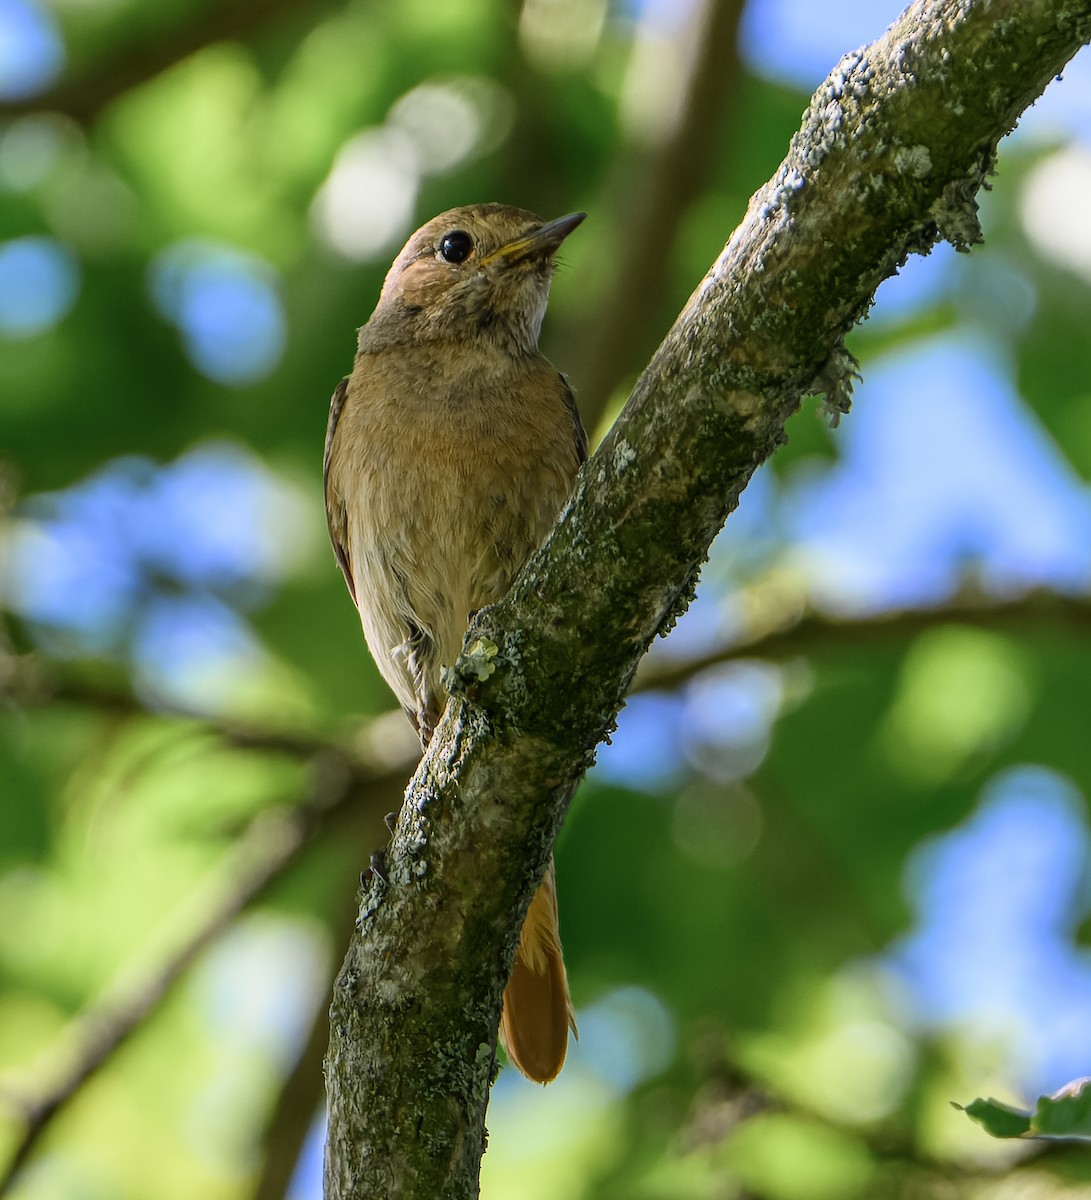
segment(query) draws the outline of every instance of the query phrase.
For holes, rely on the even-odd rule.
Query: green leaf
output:
[[[995,1138],[1057,1139],[1091,1141],[1091,1077],[1083,1077],[1073,1081],[1051,1095],[1039,1097],[1034,1113],[1007,1105],[993,1099],[977,1098],[966,1106],[956,1105]]]
[[[1072,1081],[1053,1095],[1040,1097],[1032,1124],[1035,1136],[1091,1141],[1091,1077],[1085,1077]]]
[[[986,1099],[978,1097],[966,1106],[954,1104],[979,1124],[991,1135],[998,1138],[1013,1138],[1027,1135],[1031,1126],[1031,1113],[1004,1104],[991,1098]]]

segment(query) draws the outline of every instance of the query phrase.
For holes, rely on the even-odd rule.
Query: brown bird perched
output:
[[[375,662],[427,746],[447,700],[441,671],[455,662],[472,612],[501,598],[528,557],[549,532],[586,454],[586,436],[566,380],[540,352],[537,344],[559,245],[585,217],[580,212],[549,222],[518,208],[484,203],[443,212],[412,235],[385,279],[376,309],[359,334],[354,370],[334,392],[325,444],[324,473],[329,533]],[[559,938],[554,866],[552,859],[526,916],[504,1000],[499,1036],[511,1060],[528,1078],[545,1083],[555,1078],[565,1059],[569,1027],[576,1030]]]

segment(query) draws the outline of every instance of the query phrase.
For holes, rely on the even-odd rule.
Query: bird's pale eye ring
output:
[[[453,230],[443,235],[438,244],[438,254],[444,261],[454,264],[461,263],[469,256],[473,249],[473,241],[469,234],[461,230]]]

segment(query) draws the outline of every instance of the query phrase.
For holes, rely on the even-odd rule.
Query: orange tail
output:
[[[504,993],[499,1035],[508,1057],[521,1072],[535,1082],[548,1083],[557,1076],[565,1060],[569,1028],[578,1037],[560,942],[554,864],[551,858],[541,884],[531,903],[520,937],[511,977]]]

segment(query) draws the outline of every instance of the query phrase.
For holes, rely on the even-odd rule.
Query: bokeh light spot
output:
[[[237,601],[251,600],[261,595],[268,585],[284,577],[313,542],[304,512],[293,494],[254,457],[233,444],[218,442],[201,444],[156,473],[128,515],[133,544],[149,567],[190,586],[230,592]]]
[[[691,784],[679,793],[672,822],[672,834],[677,847],[694,861],[715,868],[734,867],[746,860],[756,848],[760,839],[764,822],[762,810],[752,792],[741,784],[725,787],[715,785],[705,779]]]
[[[49,329],[66,315],[74,303],[79,288],[79,273],[75,257],[57,240],[44,236],[28,236],[0,244],[0,335],[15,339],[33,337]]]
[[[197,369],[212,380],[230,386],[242,386],[269,376],[279,361],[284,348],[286,326],[272,267],[265,261],[231,247],[208,241],[188,240],[176,244],[159,255],[151,267],[150,282],[153,299],[164,316],[181,329],[187,354]]]
[[[755,660],[732,662],[704,673],[692,682],[686,690],[685,716],[681,728],[684,748],[688,758],[706,775],[722,782],[731,782],[749,775],[760,763],[766,752],[773,723],[779,713],[783,694],[780,672],[777,666]]]
[[[612,992],[578,1014],[582,1040],[572,1047],[573,1062],[580,1068],[588,1070],[618,1093],[623,1094],[664,1070],[674,1058],[676,1043],[674,1021],[671,1013],[657,996],[643,988],[625,987]]]
[[[238,615],[225,605],[208,596],[194,595],[182,597],[157,597],[148,604],[134,633],[132,649],[134,680],[138,690],[153,701],[162,700],[198,711],[215,711],[223,707],[235,684],[265,667],[265,655],[259,643]]]
[[[1060,150],[1037,163],[1024,182],[1020,199],[1020,213],[1027,235],[1041,253],[1057,265],[1076,271],[1086,279],[1091,279],[1091,218],[1088,214],[1085,199],[1091,189],[1091,147],[1073,145]]]
[[[63,652],[64,644],[71,639],[70,652],[82,647],[98,653],[111,647],[120,635],[135,604],[140,584],[140,574],[117,530],[131,495],[122,482],[98,478],[85,485],[78,498],[69,495],[43,498],[9,523],[4,542],[4,590],[6,603],[55,635],[49,639],[55,652]]]
[[[918,917],[913,932],[892,947],[885,958],[911,990],[918,1020],[927,1028],[955,1028],[973,1043],[999,1046],[1009,1081],[1043,1092],[1082,1072],[1091,1058],[1091,1034],[1085,1016],[1091,1004],[1091,955],[1075,945],[1074,930],[1087,905],[1082,886],[1089,847],[1085,802],[1068,780],[1045,768],[1024,765],[994,778],[976,811],[962,826],[924,843],[909,860],[906,885]]]
[[[520,44],[529,61],[538,69],[547,71],[572,70],[590,60],[599,44],[605,24],[608,7],[604,0],[525,0],[521,7],[519,26]],[[679,0],[672,0],[672,7],[686,9],[689,5]]]
[[[346,258],[357,261],[386,257],[401,241],[411,225],[421,172],[420,154],[413,140],[403,131],[383,128],[367,130],[354,136],[340,150],[330,173],[316,196],[312,210],[312,218],[320,234],[330,247]]]
[[[31,0],[0,0],[0,99],[14,100],[29,96],[44,89],[59,75],[64,63],[64,47],[54,21],[46,9]]]
[[[938,782],[963,766],[973,755],[986,753],[1017,732],[1031,708],[1033,699],[1024,657],[1012,640],[976,629],[951,626],[926,632],[912,645],[903,667],[899,693],[883,729],[883,742],[896,766],[911,779]]]
[[[512,101],[506,90],[485,76],[451,76],[427,81],[403,95],[392,107],[388,119],[389,126],[408,135],[417,146],[421,173],[435,175],[447,171],[471,158],[494,149],[510,131],[514,115]]]
[[[260,1048],[287,1068],[302,1047],[314,1008],[321,1001],[328,965],[328,948],[316,925],[256,912],[230,929],[203,961],[192,983],[211,1026],[222,1036],[229,1038],[236,1047]]]
[[[255,608],[314,546],[310,523],[294,488],[245,451],[231,444],[213,443],[196,447],[174,463],[160,468],[144,458],[121,458],[67,491],[31,497],[8,521],[0,541],[0,598],[28,621],[36,642],[58,656],[98,654],[131,659],[139,688],[154,699],[210,710],[238,700],[270,662],[240,612]]]
[[[71,121],[52,114],[37,113],[11,122],[0,134],[0,187],[13,192],[27,192],[43,183],[57,166],[66,147],[81,143],[81,136]]]

